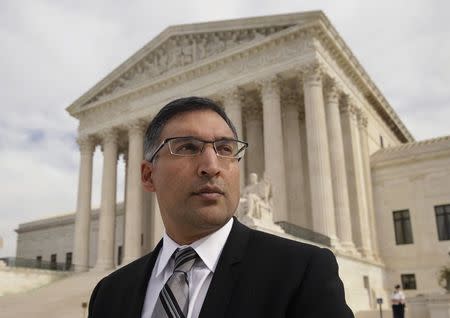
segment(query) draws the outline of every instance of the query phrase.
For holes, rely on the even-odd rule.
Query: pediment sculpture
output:
[[[207,58],[248,42],[260,40],[270,35],[290,27],[292,25],[285,25],[283,26],[276,26],[247,29],[228,31],[207,32],[172,36],[155,48],[118,78],[111,83],[87,102],[88,103],[94,102],[101,99],[106,96],[121,90],[160,76],[168,72]]]

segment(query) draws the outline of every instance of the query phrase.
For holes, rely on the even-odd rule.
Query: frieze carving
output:
[[[86,103],[90,103],[100,100],[104,97],[118,91],[159,76],[170,71],[189,65],[243,44],[262,39],[272,34],[290,27],[292,25],[286,25],[282,26],[268,27],[230,31],[224,31],[172,36],[127,71],[98,94]]]

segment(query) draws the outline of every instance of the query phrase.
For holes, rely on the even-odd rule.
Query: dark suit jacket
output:
[[[222,317],[237,318],[275,318],[290,317],[313,318],[353,318],[353,314],[345,301],[343,285],[338,275],[338,267],[334,256],[331,251],[289,240],[251,229],[241,224],[235,219],[229,236],[221,255],[200,313],[200,318],[218,318]],[[162,243],[160,242],[153,252],[119,269],[101,280],[94,289],[89,303],[89,318],[95,318],[140,318],[147,289],[149,280]]]

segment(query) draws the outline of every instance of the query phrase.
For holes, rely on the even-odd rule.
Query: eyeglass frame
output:
[[[217,150],[215,146],[215,142],[226,140],[239,142],[245,145],[236,153],[238,154],[243,151],[245,151],[248,147],[248,142],[243,141],[233,138],[222,138],[217,140],[209,141],[201,139],[191,136],[178,136],[176,137],[172,137],[164,139],[162,143],[158,146],[148,162],[153,163],[154,158],[158,153],[164,146],[164,145],[168,144],[169,151],[172,155],[176,156],[185,157],[195,157],[203,153],[206,144],[212,144],[215,153],[217,157],[221,158],[234,159],[240,160],[243,156],[238,158],[239,157],[229,157],[218,154]],[[203,142],[203,146],[198,154],[192,155],[193,156],[187,155],[181,155],[173,153],[171,148],[169,144],[170,141],[179,138],[191,138]]]

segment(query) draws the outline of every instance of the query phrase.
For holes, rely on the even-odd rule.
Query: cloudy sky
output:
[[[0,3],[0,235],[5,242],[0,257],[15,255],[16,237],[14,230],[21,223],[69,212],[75,210],[79,154],[75,143],[77,122],[66,113],[65,108],[121,63],[169,25],[322,9],[417,140],[450,134],[450,6],[446,1],[434,0],[321,1],[317,0],[238,0],[216,1],[201,0],[179,1],[172,0],[156,1],[73,1],[7,0]],[[93,205],[98,206],[100,199],[101,157],[97,150],[94,159],[94,178]],[[123,198],[123,163],[119,167],[118,199]]]

